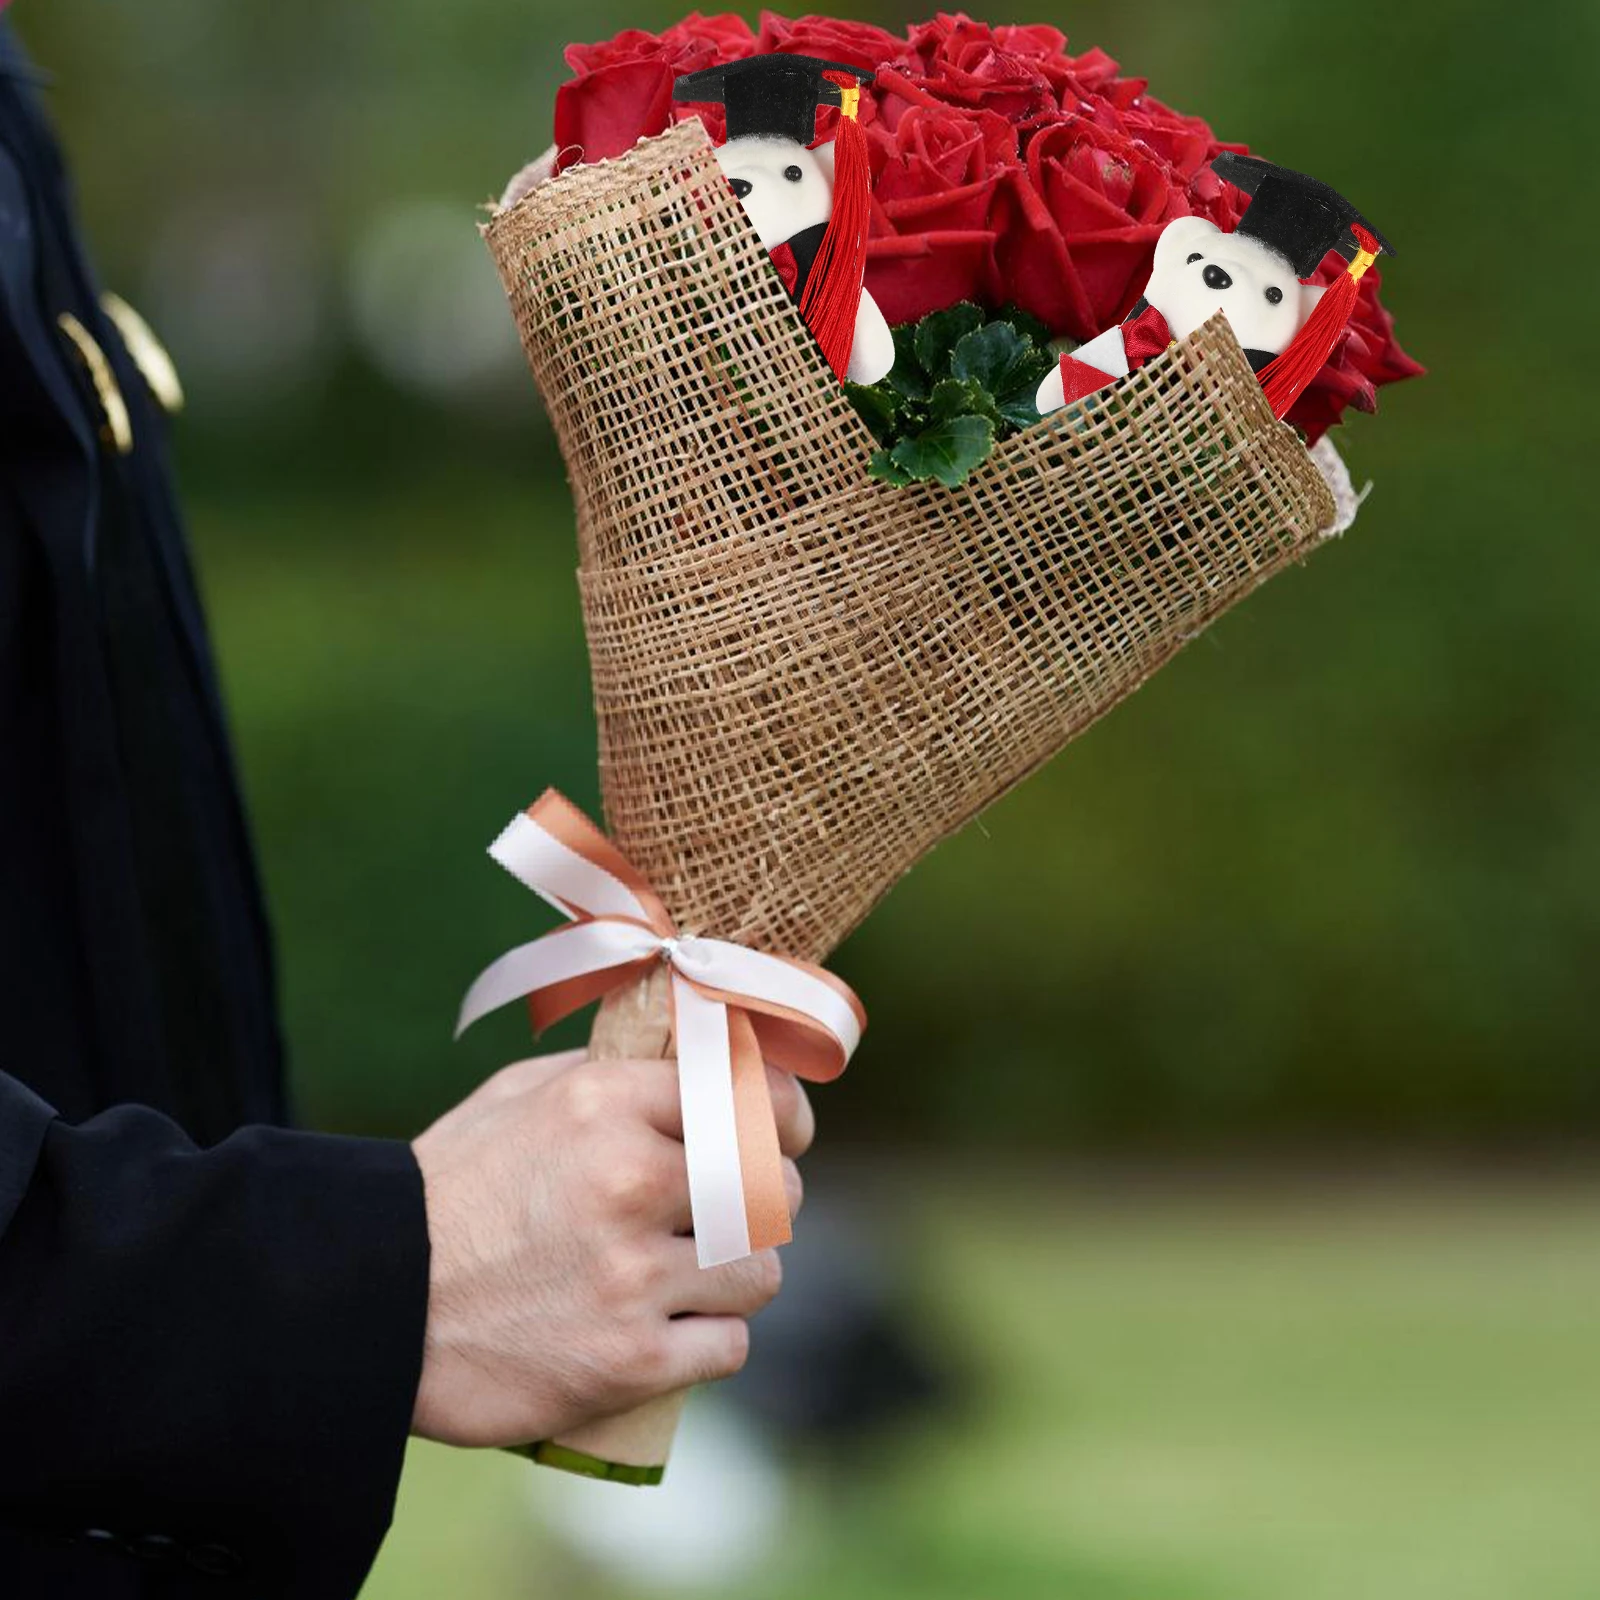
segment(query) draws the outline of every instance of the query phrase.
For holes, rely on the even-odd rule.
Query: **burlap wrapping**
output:
[[[1001,445],[961,490],[886,487],[865,476],[874,441],[830,374],[721,172],[701,124],[691,120],[609,162],[577,167],[495,214],[485,231],[566,461],[576,507],[607,827],[685,927],[802,958],[821,959],[917,860],[1125,697],[1227,607],[1314,545],[1336,523],[1333,496],[1297,436],[1276,419],[1221,317],[1088,407],[1065,410]]]

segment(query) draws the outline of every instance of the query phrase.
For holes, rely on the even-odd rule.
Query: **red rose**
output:
[[[1008,24],[995,27],[992,31],[992,37],[997,47],[1009,54],[1030,59],[1038,63],[1042,70],[1049,72],[1057,61],[1066,60],[1067,37],[1056,28],[1045,24]]]
[[[640,29],[627,29],[610,40],[592,44],[571,44],[565,48],[564,59],[578,77],[619,61],[660,58],[701,50],[708,51],[710,64],[750,54],[755,40],[747,23],[738,14],[723,14],[707,17],[695,11],[657,36]]]
[[[769,11],[763,11],[754,47],[755,53],[774,52],[808,55],[873,71],[884,62],[901,59],[905,53],[905,43],[884,29],[867,23],[816,16],[789,19]]]
[[[756,47],[750,27],[741,15],[726,12],[708,17],[694,11],[681,21],[665,30],[661,37],[670,44],[680,41],[702,41],[716,50],[718,60],[723,61],[741,58],[752,53]]]
[[[908,109],[892,128],[881,121],[868,130],[874,200],[890,209],[908,200],[943,199],[944,192],[975,184],[1018,164],[1016,131],[1001,117],[988,111],[970,115],[941,108],[914,107]]]
[[[904,109],[892,128],[882,119],[867,130],[873,180],[873,205],[867,252],[867,286],[891,323],[912,320],[962,299],[992,300],[997,286],[993,251],[998,228],[997,205],[1017,159],[1016,132],[1004,118],[993,112],[963,113],[946,107],[915,105]]]
[[[1206,122],[1170,109],[1101,49],[1070,55],[1064,34],[1049,25],[989,26],[956,12],[910,27],[904,40],[872,24],[814,16],[790,19],[764,11],[756,36],[737,16],[691,17],[658,37],[634,29],[600,45],[570,47],[567,58],[577,76],[557,96],[557,142],[582,148],[562,160],[612,157],[675,121],[698,114],[715,142],[726,135],[721,108],[675,106],[670,99],[674,76],[757,52],[780,51],[819,56],[876,72],[860,103],[874,183],[866,282],[892,325],[969,298],[994,307],[1011,301],[1036,314],[1056,333],[1087,340],[1120,320],[1142,294],[1160,229],[1175,217],[1199,213],[1226,230],[1236,226],[1247,200],[1209,166],[1224,148]],[[1378,387],[1422,371],[1397,345],[1374,270],[1364,277],[1355,311],[1326,364],[1288,416],[1315,440],[1349,407],[1373,410]],[[1332,254],[1315,281],[1328,282],[1344,265]],[[822,112],[819,137],[830,137],[837,112]]]
[[[1223,224],[1232,223],[1225,187],[1205,165],[1222,148],[1203,121],[1178,115],[1144,94],[1144,81],[1122,77],[1116,62],[1100,50],[1072,57],[1059,30],[1046,26],[990,27],[955,14],[910,29],[911,62],[879,74],[880,117],[892,129],[911,107],[960,107],[967,115],[998,114],[1015,126],[1021,158],[991,221],[997,225],[995,293],[1031,309],[1055,331],[1085,340],[1117,320],[1138,298],[1160,226],[1175,216],[1199,210]]]
[[[1067,69],[1061,99],[1062,110],[1070,112],[1086,104],[1092,106],[1103,103],[1116,113],[1124,112],[1141,102],[1146,88],[1146,79],[1122,77],[1119,63],[1097,46],[1078,56],[1066,58]]]
[[[714,141],[725,135],[720,107],[693,108],[674,104],[671,91],[675,77],[751,54],[755,46],[754,36],[741,18],[730,13],[706,18],[696,12],[658,36],[633,28],[597,45],[570,44],[564,57],[576,76],[557,90],[554,115],[554,141],[560,149],[557,171],[577,162],[593,162],[621,155],[643,137],[661,133],[674,121],[700,113]]]
[[[1077,115],[1035,133],[1027,146],[1024,169],[1017,179],[1019,224],[1008,231],[998,248],[999,267],[1008,295],[1059,333],[1084,341],[1119,321],[1139,298],[1150,268],[1155,242],[1166,222],[1194,210],[1203,211],[1221,224],[1231,220],[1215,214],[1220,204],[1209,208],[1192,204],[1186,187],[1175,185],[1172,167],[1144,142],[1118,132],[1112,118]]]
[[[968,18],[948,19],[966,24],[965,28],[951,28],[940,49],[940,60],[971,60],[978,41],[987,34],[988,46],[998,55],[1022,63],[1029,72],[1041,77],[1058,97],[1065,86],[1071,82],[1076,64],[1066,51],[1066,36],[1054,27],[1046,25],[1004,25],[980,30]]]
[[[1043,56],[1016,54],[1002,47],[993,29],[961,15],[941,15],[932,22],[909,29],[910,58],[904,70],[891,67],[880,75],[879,87],[890,96],[897,94],[914,104],[935,101],[954,106],[995,112],[1024,127],[1052,117],[1057,106],[1050,77],[1042,68]]]

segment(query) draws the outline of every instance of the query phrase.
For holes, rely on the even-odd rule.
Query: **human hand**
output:
[[[424,1181],[431,1248],[429,1305],[423,1367],[412,1423],[415,1434],[462,1446],[510,1445],[555,1437],[668,1392],[732,1375],[749,1352],[747,1318],[771,1300],[782,1281],[778,1255],[771,1249],[717,1268],[700,1269],[693,1244],[675,1062],[656,1060],[590,1062],[576,1052],[515,1063],[494,1076],[412,1142]],[[796,1079],[768,1068],[791,1216],[800,1208],[802,1190],[796,1159],[811,1143],[815,1119]]]

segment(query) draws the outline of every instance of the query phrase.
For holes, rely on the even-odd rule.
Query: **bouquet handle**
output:
[[[584,1425],[561,1437],[523,1447],[518,1451],[539,1464],[585,1476],[638,1485],[660,1483],[689,1389],[654,1398],[633,1410]],[[664,1058],[671,1048],[669,976],[664,966],[641,982],[612,992],[602,1000],[590,1038],[589,1058],[598,1060]]]

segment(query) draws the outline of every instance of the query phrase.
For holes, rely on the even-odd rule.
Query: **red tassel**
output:
[[[1260,382],[1275,416],[1282,419],[1325,364],[1357,301],[1360,279],[1382,248],[1368,231],[1357,224],[1352,228],[1360,250],[1343,275],[1321,296],[1310,317],[1290,343],[1260,374]]]
[[[835,136],[832,212],[807,280],[799,309],[830,366],[841,382],[846,376],[863,282],[870,199],[870,181],[866,140],[855,114],[852,95],[847,92]],[[859,90],[859,82],[849,73],[829,71],[822,76],[845,90]]]

